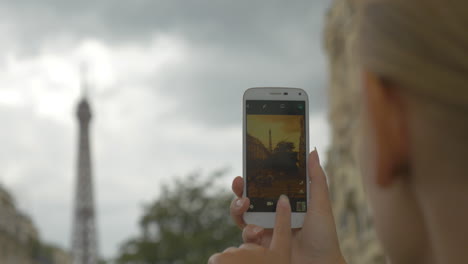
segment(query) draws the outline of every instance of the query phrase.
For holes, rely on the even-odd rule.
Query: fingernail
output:
[[[257,234],[263,231],[263,228],[259,226],[255,226],[257,227],[254,227],[253,231],[256,235]]]
[[[289,200],[287,196],[283,194],[282,194],[279,199],[278,204],[278,205],[285,206],[289,204]]]
[[[320,161],[317,149],[315,148],[317,147],[314,147],[314,151],[311,153],[313,160],[315,164],[320,164]]]
[[[237,203],[235,203],[238,208],[242,207],[245,201],[241,198],[240,198],[235,202]]]

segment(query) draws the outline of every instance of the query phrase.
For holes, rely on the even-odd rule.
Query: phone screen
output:
[[[251,204],[248,212],[275,212],[277,200],[281,194],[286,194],[291,202],[291,208],[293,212],[307,212],[306,138],[305,107],[305,101],[278,101],[256,100],[247,100],[245,105],[246,121],[246,148],[245,152],[246,158],[246,194]]]

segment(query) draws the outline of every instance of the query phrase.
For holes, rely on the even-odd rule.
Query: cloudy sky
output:
[[[246,1],[136,0],[69,1],[53,0],[5,0],[0,3],[0,146],[0,180],[15,196],[19,207],[32,216],[44,240],[68,248],[70,244],[73,186],[75,174],[77,124],[74,112],[80,93],[79,63],[86,62],[89,68],[90,94],[94,117],[92,127],[92,144],[100,250],[102,255],[109,257],[115,254],[120,243],[138,232],[137,221],[142,212],[142,204],[158,197],[160,185],[195,171],[207,174],[217,169],[230,167],[229,175],[218,185],[229,190],[231,178],[242,173],[241,150],[241,98],[245,88],[257,86],[280,86],[301,87],[308,92],[310,100],[310,141],[324,157],[329,138],[326,111],[326,64],[321,41],[323,21],[329,0],[309,1],[252,0]]]

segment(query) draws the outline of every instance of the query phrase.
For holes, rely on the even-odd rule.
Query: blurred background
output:
[[[61,1],[57,0],[35,1],[0,1],[0,202],[0,257],[1,263],[69,263],[72,246],[79,138],[79,124],[76,114],[78,102],[86,95],[92,117],[89,137],[96,224],[97,252],[102,261],[125,263],[200,263],[213,253],[240,242],[240,233],[231,223],[228,214],[229,203],[233,196],[230,190],[232,178],[242,174],[241,103],[244,90],[256,86],[300,87],[308,91],[310,103],[310,144],[318,149],[322,162],[326,162],[332,135],[328,120],[327,64],[323,44],[325,23],[331,0],[291,2],[270,0],[236,1],[155,1],[145,0]]]

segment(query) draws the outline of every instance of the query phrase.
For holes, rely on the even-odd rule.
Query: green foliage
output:
[[[140,218],[141,235],[126,242],[121,248],[117,263],[136,264],[150,263],[167,264],[195,264],[206,263],[210,255],[216,252],[221,251],[227,247],[241,244],[241,238],[240,231],[232,222],[229,215],[229,206],[232,199],[232,194],[226,191],[222,191],[214,187],[213,183],[223,173],[216,173],[209,177],[204,177],[204,181],[197,175],[192,175],[182,180],[176,180],[173,187],[163,186],[160,198],[144,208],[144,215]]]
[[[30,238],[28,242],[28,247],[29,253],[31,257],[35,262],[43,264],[55,264],[55,262],[53,254],[53,250],[54,248],[50,245],[43,243],[40,241],[36,239]]]

